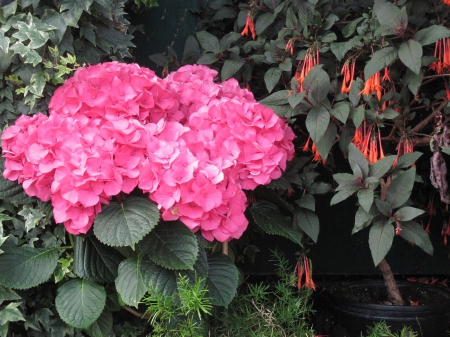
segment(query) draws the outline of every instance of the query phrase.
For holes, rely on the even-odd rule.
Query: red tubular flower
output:
[[[382,92],[381,93],[382,88],[380,84],[380,73],[378,72],[371,77],[365,81],[365,85],[362,91],[361,90],[361,94],[367,95],[371,95],[372,93],[376,93],[378,100],[381,100]]]
[[[294,76],[300,85],[300,92],[304,91],[303,90],[303,82],[310,70],[315,66],[319,64],[319,54],[318,50],[316,50],[316,54],[317,55],[313,56],[314,52],[313,47],[310,47],[307,51],[304,60],[300,60],[298,64],[296,72]]]
[[[340,74],[344,75],[344,76],[341,89],[341,93],[349,93],[350,91],[351,85],[353,81],[355,69],[355,61],[353,61],[350,70],[350,66],[349,62],[346,62],[343,67]]]
[[[449,70],[450,66],[450,38],[444,38],[437,41],[435,47],[434,57],[439,60],[434,62],[430,65],[429,69],[435,71],[438,75]],[[446,0],[449,4],[450,0]],[[445,1],[443,2],[448,4]]]
[[[251,33],[253,41],[254,40],[256,39],[256,34],[254,24],[254,19],[252,15],[252,11],[250,9],[248,13],[247,14],[245,27],[241,33],[242,37]]]

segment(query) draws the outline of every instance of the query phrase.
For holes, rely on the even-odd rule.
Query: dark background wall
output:
[[[365,229],[352,236],[351,233],[354,221],[355,207],[356,200],[350,199],[335,206],[329,206],[330,195],[316,198],[318,204],[317,208],[321,227],[318,243],[308,246],[308,256],[312,259],[315,275],[368,275],[379,274],[378,269],[374,267],[368,244],[369,229]],[[149,67],[155,70],[155,64],[149,59],[149,55],[167,52],[167,47],[171,46],[180,58],[183,53],[184,43],[189,35],[195,35],[196,17],[188,9],[196,7],[198,0],[158,0],[160,6],[134,15],[129,19],[133,25],[143,25],[146,34],[136,33],[134,41],[137,47],[133,53],[135,62],[143,66]],[[434,257],[430,256],[417,247],[411,245],[398,236],[394,238],[393,247],[386,258],[395,274],[408,275],[446,275],[450,273],[449,247],[445,246],[440,235],[442,223],[432,223],[431,230],[431,237],[434,249]],[[298,247],[286,239],[277,236],[261,235],[255,244],[261,251],[255,255],[255,262],[251,263],[247,257],[241,267],[246,273],[261,274],[269,274],[274,272],[273,265],[269,262],[271,253],[269,249],[280,248],[294,261]]]

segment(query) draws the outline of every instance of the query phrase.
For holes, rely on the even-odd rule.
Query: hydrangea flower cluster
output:
[[[4,177],[10,180],[18,180],[28,195],[52,202],[55,221],[64,224],[68,232],[75,234],[87,233],[102,205],[108,204],[112,197],[122,192],[129,195],[136,187],[149,194],[149,198],[159,206],[164,220],[179,219],[194,231],[200,230],[206,239],[224,241],[241,236],[248,222],[244,215],[246,199],[243,189],[251,190],[260,184],[266,184],[279,177],[286,164],[293,156],[293,132],[273,111],[256,102],[250,91],[240,88],[236,80],[232,79],[220,84],[213,82],[217,72],[205,66],[184,66],[163,80],[156,76],[153,71],[134,64],[111,62],[79,69],[56,91],[49,105],[49,117],[42,114],[20,117],[15,124],[4,130],[2,146],[5,159]]]

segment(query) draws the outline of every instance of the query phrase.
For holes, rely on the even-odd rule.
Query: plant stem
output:
[[[383,276],[387,290],[388,296],[388,300],[394,304],[399,306],[404,305],[404,302],[397,285],[391,269],[389,265],[385,259],[382,259],[378,265],[378,269],[379,268]],[[385,200],[388,187],[392,181],[390,175],[386,180],[380,179],[381,190],[380,195],[380,200]]]

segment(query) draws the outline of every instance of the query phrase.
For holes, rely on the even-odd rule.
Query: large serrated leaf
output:
[[[418,75],[420,71],[421,67],[421,60],[423,52],[422,47],[420,43],[410,39],[410,40],[403,42],[400,46],[398,53],[399,58],[414,74]]]
[[[55,299],[56,308],[62,320],[72,327],[82,329],[86,329],[98,319],[104,309],[106,301],[106,294],[105,290],[102,286],[84,279],[72,279],[58,288],[57,295]]]
[[[235,296],[239,280],[239,273],[236,267],[228,257],[222,254],[217,254],[209,257],[208,258],[209,271],[206,283],[208,288],[208,296],[210,297],[212,305],[223,306],[228,306]]]
[[[375,266],[377,266],[380,262],[386,255],[390,249],[392,245],[394,234],[394,227],[391,222],[385,221],[379,221],[372,226],[370,230],[369,237],[369,245],[372,255]]]
[[[143,271],[143,281],[150,293],[157,292],[155,293],[163,294],[166,296],[170,296],[174,294],[177,290],[177,273],[173,270],[169,270],[158,265],[149,260],[144,266]]]
[[[138,256],[129,258],[121,262],[118,269],[118,276],[115,281],[116,288],[122,299],[126,304],[137,307],[139,302],[147,291],[147,287],[145,286],[143,274],[148,270],[148,267],[151,263],[145,255],[140,255]]]
[[[117,276],[118,266],[124,258],[119,252],[112,248],[104,245],[92,236],[84,238],[75,235],[74,240],[74,259],[73,272],[81,278],[85,278],[95,282],[114,282]]]
[[[179,221],[172,222],[162,222],[157,225],[150,234],[145,237],[139,244],[141,251],[148,254],[151,260],[159,265],[168,269],[178,269],[183,270],[188,269],[192,270],[197,258],[198,251],[198,247],[196,238],[192,231]]]
[[[153,229],[159,220],[160,214],[157,206],[145,198],[139,197],[130,197],[122,203],[112,202],[108,205],[102,208],[102,212],[97,215],[94,224],[94,233],[101,242],[111,246],[130,246],[132,247]]]
[[[320,228],[319,225],[319,218],[314,212],[307,209],[300,209],[295,212],[294,217],[294,224],[298,226],[302,230],[316,243],[317,243]]]
[[[109,332],[112,330],[113,324],[113,320],[112,313],[108,310],[105,308],[101,314],[96,321],[90,325],[86,332],[90,337],[101,337],[108,336]]]
[[[56,267],[58,258],[58,251],[54,248],[46,249],[48,248],[18,247],[7,245],[2,245],[3,252],[0,256],[0,285],[15,289],[28,289],[36,286],[48,280]]]
[[[433,247],[431,241],[427,232],[423,229],[421,225],[413,221],[408,221],[404,222],[401,222],[401,229],[400,236],[409,241],[414,243],[430,255],[433,255]]]
[[[250,208],[250,211],[255,221],[263,230],[269,234],[271,234],[283,236],[298,244],[302,247],[302,234],[292,228],[291,223],[290,217],[284,216],[280,214],[278,207],[269,202],[265,201],[259,201]]]
[[[208,270],[209,268],[207,260],[207,256],[203,248],[200,247],[198,253],[197,260],[194,266],[194,270],[181,270],[177,271],[176,276],[178,281],[180,276],[185,276],[193,286],[198,278],[206,279],[208,275]],[[204,283],[201,285],[204,286]]]
[[[404,204],[409,198],[413,188],[415,177],[416,171],[414,166],[408,170],[396,176],[391,183],[388,188],[386,194],[386,201],[391,204],[392,209],[396,208]]]

